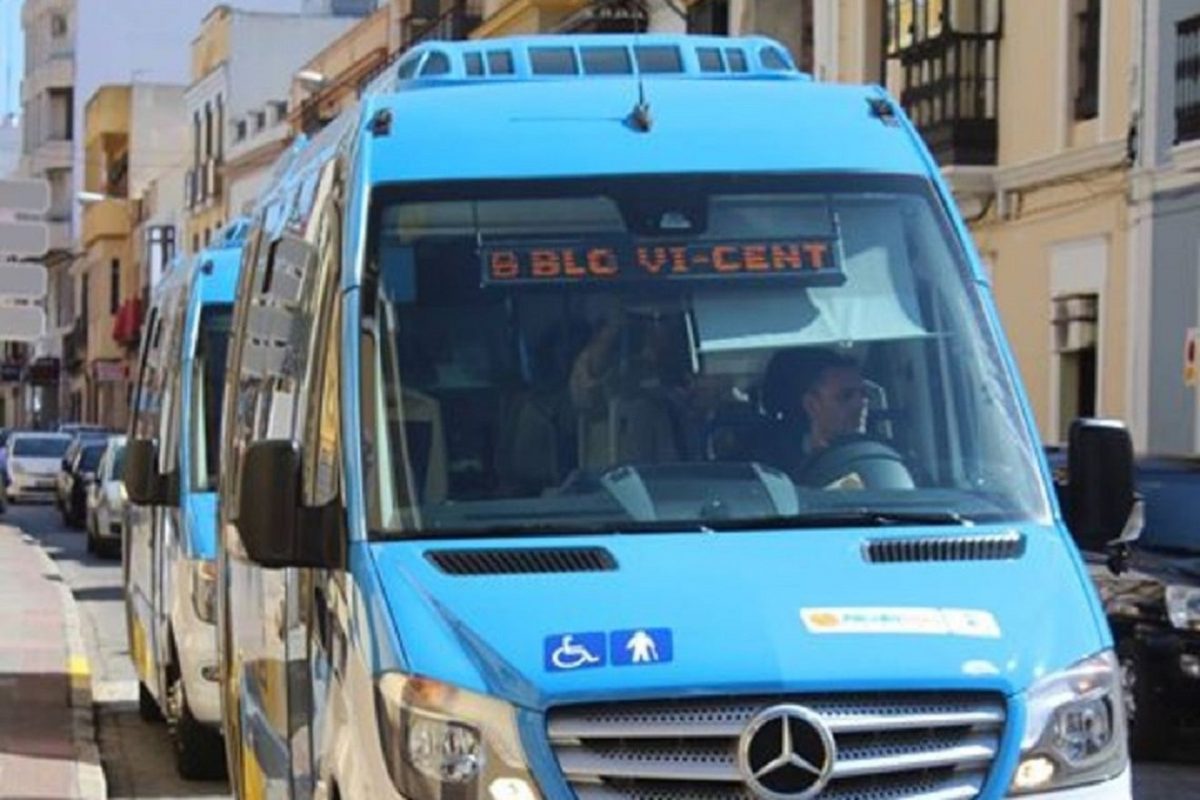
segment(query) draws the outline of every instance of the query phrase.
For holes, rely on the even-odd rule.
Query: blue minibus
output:
[[[608,34],[426,43],[408,52],[335,121],[290,153],[263,191],[248,233],[226,376],[219,501],[218,628],[227,759],[238,798],[541,798],[1042,798],[1046,800],[1129,798],[1130,776],[1119,671],[1107,622],[1056,499],[984,270],[938,167],[901,109],[881,88],[822,84],[797,71],[786,49],[768,39]],[[1072,429],[1073,534],[1093,542],[1117,539],[1133,505],[1129,434],[1117,424],[1087,420]]]
[[[185,778],[210,778],[224,773],[216,632],[216,491],[219,468],[220,415],[226,355],[245,224],[236,221],[225,228],[212,246],[189,258],[180,258],[152,295],[141,346],[129,439],[139,452],[132,465],[127,452],[125,479],[128,495],[123,554],[123,577],[129,647],[139,680],[139,711],[145,720],[167,719],[172,736],[178,772]]]

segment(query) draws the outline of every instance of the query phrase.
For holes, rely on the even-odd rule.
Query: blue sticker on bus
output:
[[[607,660],[606,645],[606,636],[604,632],[585,632],[587,633],[558,634],[547,637],[544,642],[544,663],[546,671],[567,671],[604,666]]]
[[[666,663],[673,661],[673,646],[672,631],[667,628],[644,628],[640,629],[613,631],[610,635],[611,662],[613,666],[639,666]]]

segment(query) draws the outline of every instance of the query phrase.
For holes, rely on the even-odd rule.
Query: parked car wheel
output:
[[[1150,674],[1145,661],[1141,656],[1137,642],[1128,639],[1119,645],[1118,650],[1131,754],[1137,759],[1157,759],[1165,755],[1172,739],[1174,726],[1169,712],[1154,690],[1154,677]]]
[[[225,774],[225,760],[224,743],[219,733],[202,724],[194,718],[187,701],[182,679],[177,675],[172,678],[168,701],[177,771],[186,780],[210,780],[223,778]]]

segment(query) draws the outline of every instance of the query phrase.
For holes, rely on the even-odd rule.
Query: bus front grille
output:
[[[1006,704],[1000,695],[976,693],[873,693],[869,694],[700,698],[570,706],[553,709],[548,716],[549,739],[565,778],[581,800],[752,800],[770,791],[801,797],[806,785],[825,784],[813,797],[829,800],[971,800],[981,793],[1000,746],[1006,719]],[[751,747],[774,747],[784,724],[792,724],[788,748],[809,753],[833,743],[822,778],[780,770],[774,779],[769,764],[755,763]],[[790,720],[766,729],[772,719]],[[809,727],[821,735],[804,738]]]

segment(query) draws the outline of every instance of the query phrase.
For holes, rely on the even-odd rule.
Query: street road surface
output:
[[[101,753],[111,798],[146,800],[215,800],[229,797],[229,786],[222,782],[187,782],[177,777],[165,723],[144,723],[137,713],[137,680],[128,652],[122,599],[120,560],[104,560],[87,554],[83,532],[63,529],[58,512],[51,506],[10,506],[5,521],[36,537],[57,562],[79,605],[93,675]],[[1135,800],[1177,800],[1200,797],[1200,737],[1182,744],[1180,757],[1172,763],[1141,763],[1134,765]]]

